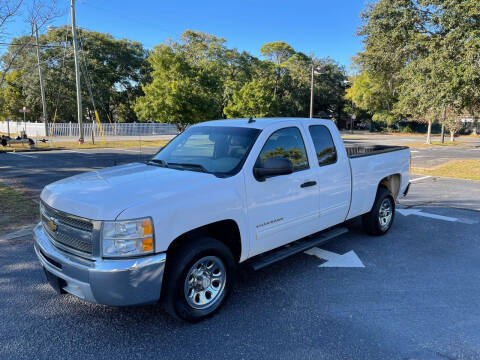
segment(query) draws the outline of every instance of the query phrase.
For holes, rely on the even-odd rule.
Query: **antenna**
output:
[[[254,120],[251,116],[248,121],[248,123],[254,123],[255,122],[255,118]]]

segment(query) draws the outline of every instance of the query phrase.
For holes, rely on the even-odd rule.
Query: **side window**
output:
[[[304,142],[301,134],[298,128],[294,127],[284,128],[285,129],[278,130],[271,135],[266,142],[256,162],[256,166],[261,166],[268,158],[279,157],[288,159],[293,163],[294,171],[304,170],[309,168]]]
[[[337,160],[337,154],[335,146],[330,132],[326,126],[320,125],[309,126],[309,129],[315,148],[319,165],[323,166],[335,163]]]

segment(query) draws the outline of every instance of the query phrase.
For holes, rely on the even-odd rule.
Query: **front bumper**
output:
[[[157,302],[160,297],[163,276],[165,268],[166,254],[162,253],[144,257],[130,259],[112,260],[98,259],[91,261],[59,250],[51,244],[41,222],[33,229],[35,252],[45,270],[63,280],[61,289],[82,299],[89,302],[115,306],[137,305]]]

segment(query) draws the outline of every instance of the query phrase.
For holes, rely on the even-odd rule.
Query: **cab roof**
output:
[[[330,120],[321,119],[313,118],[302,118],[278,117],[276,118],[254,118],[253,117],[251,121],[250,118],[246,118],[226,119],[209,121],[196,124],[193,126],[220,126],[243,127],[248,128],[263,129],[275,123],[283,122],[292,120],[297,121],[310,122],[314,123],[315,122],[319,123],[323,121],[332,121]]]

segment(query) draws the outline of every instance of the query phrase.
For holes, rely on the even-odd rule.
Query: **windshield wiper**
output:
[[[165,161],[160,159],[151,159],[146,162],[147,164],[152,163],[153,163],[160,166],[167,168],[169,164]]]
[[[192,170],[197,169],[195,170],[199,171],[206,173],[210,173],[209,172],[204,166],[200,164],[190,163],[173,163],[171,162],[167,164],[171,166],[178,166],[186,168],[191,167],[189,168],[193,168]]]

